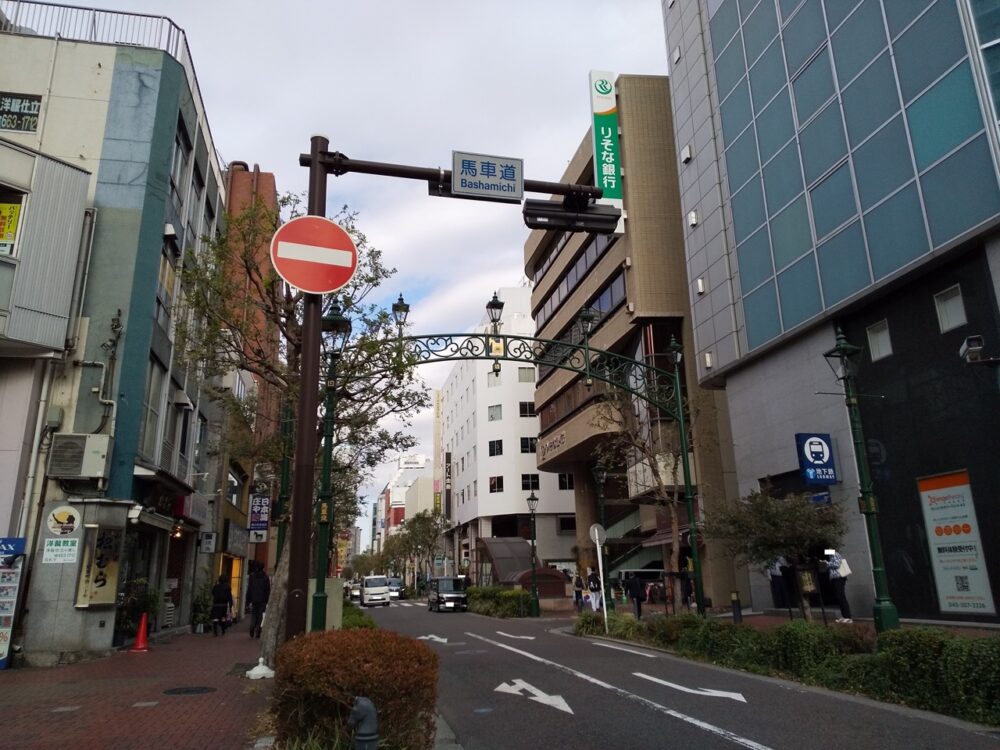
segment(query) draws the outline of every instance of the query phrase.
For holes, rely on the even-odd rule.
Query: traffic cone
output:
[[[148,621],[148,614],[143,612],[141,616],[138,628],[137,635],[134,645],[128,650],[131,652],[145,652],[149,650],[147,637]]]

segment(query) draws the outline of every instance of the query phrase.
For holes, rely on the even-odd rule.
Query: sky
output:
[[[279,191],[304,192],[308,171],[298,165],[298,154],[309,151],[311,135],[327,136],[330,148],[354,159],[450,169],[452,150],[522,158],[525,179],[557,182],[589,127],[588,71],[666,75],[668,68],[659,0],[286,0],[266,3],[247,0],[97,0],[103,9],[166,16],[185,31],[217,152],[222,162],[243,161],[275,174]],[[495,288],[522,284],[525,229],[518,205],[429,197],[426,182],[356,174],[328,178],[328,215],[345,205],[359,212],[358,225],[397,273],[382,290],[386,307],[402,292],[410,306],[411,333],[461,333],[477,325]],[[412,421],[420,452],[432,456],[430,412]],[[389,463],[360,491],[369,507],[395,469]],[[422,374],[430,387],[441,387],[449,369],[427,366]]]

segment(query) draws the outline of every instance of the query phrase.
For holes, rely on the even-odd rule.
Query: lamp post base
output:
[[[312,596],[312,607],[311,632],[326,630],[327,594],[323,591],[316,591]]]
[[[894,604],[890,601],[877,601],[874,603],[873,612],[874,625],[877,633],[899,628],[899,619],[897,610]]]
[[[540,607],[539,602],[537,598],[533,596],[531,599],[529,610],[529,615],[532,617],[540,617]]]

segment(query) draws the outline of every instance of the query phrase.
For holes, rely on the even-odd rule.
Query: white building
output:
[[[443,508],[452,523],[447,556],[455,561],[457,570],[479,580],[479,566],[487,561],[477,559],[477,539],[495,537],[531,539],[530,513],[525,499],[533,492],[539,501],[536,513],[536,535],[540,564],[574,568],[576,535],[573,475],[538,472],[535,451],[539,427],[534,407],[536,371],[534,365],[502,361],[500,373],[493,372],[493,361],[462,361],[454,367],[438,396],[441,419],[441,460],[444,466]],[[499,289],[497,295],[504,304],[500,333],[533,336],[535,328],[530,312],[530,289],[525,286]],[[485,315],[476,331],[483,332],[490,327]]]

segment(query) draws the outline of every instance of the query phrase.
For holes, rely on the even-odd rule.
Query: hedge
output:
[[[339,747],[351,736],[346,722],[355,696],[367,696],[378,710],[380,747],[386,750],[429,750],[434,744],[438,657],[430,647],[416,640],[385,630],[360,628],[310,633],[283,644],[277,653],[275,682],[272,694],[272,713],[275,719],[278,740],[283,743],[312,743],[320,747]]]
[[[372,629],[377,628],[377,625],[373,618],[351,602],[345,601],[343,606],[342,625],[342,629],[348,629],[363,628]]]
[[[747,671],[788,677],[840,691],[856,693],[986,724],[1000,725],[1000,637],[965,637],[934,628],[905,628],[881,633],[876,640],[868,628],[848,625],[832,627],[797,620],[765,632],[722,620],[703,619],[691,614],[636,620],[609,613],[608,626],[610,636],[672,650],[683,655]],[[604,620],[600,613],[582,613],[575,621],[574,632],[580,635],[604,635]]]
[[[504,618],[529,616],[530,612],[531,596],[529,590],[509,588],[498,586],[489,587],[468,587],[467,594],[469,611],[488,616]]]

